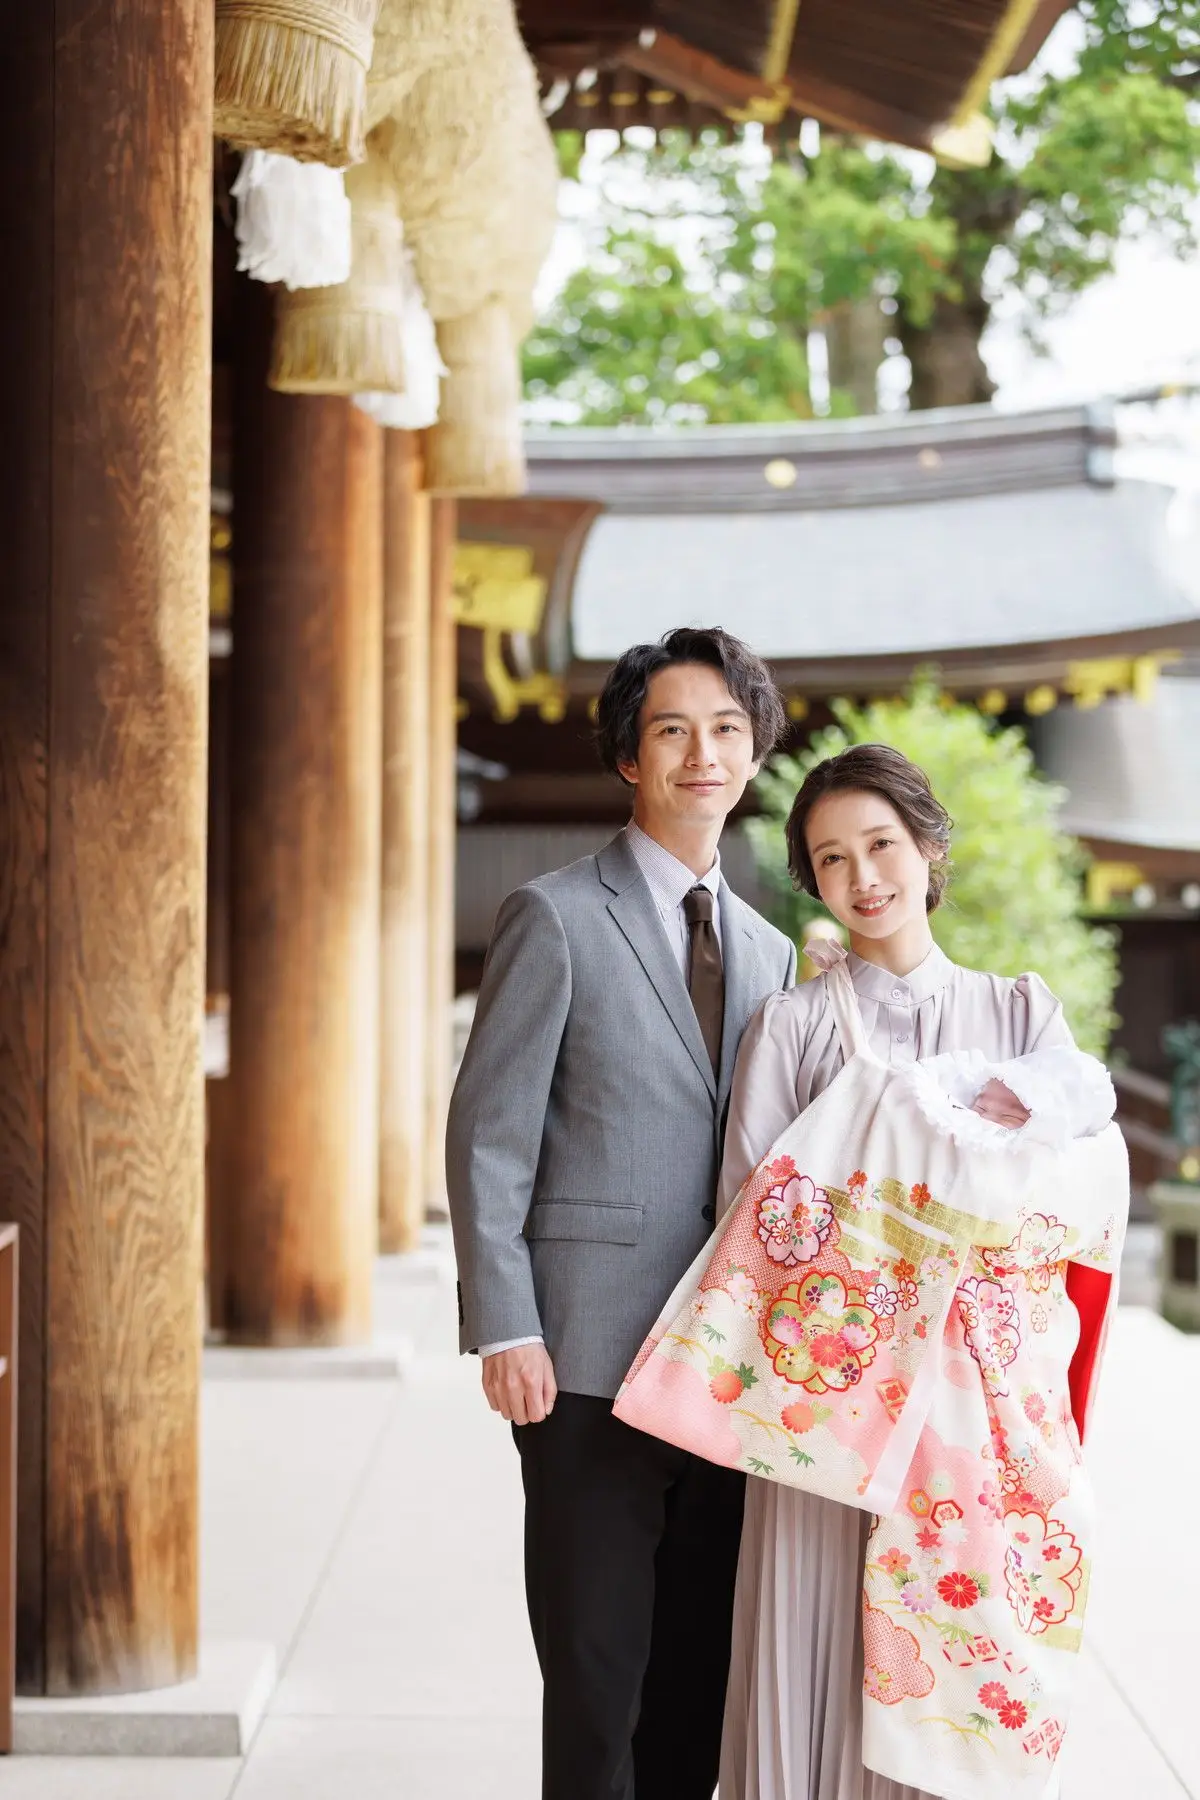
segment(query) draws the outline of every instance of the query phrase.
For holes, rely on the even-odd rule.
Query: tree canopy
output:
[[[982,170],[939,167],[912,153],[826,134],[815,154],[793,146],[771,158],[747,142],[665,135],[651,147],[623,146],[605,163],[587,267],[573,272],[530,338],[524,357],[528,399],[555,401],[579,422],[749,422],[808,416],[814,408],[807,345],[813,329],[826,331],[835,413],[863,405],[863,382],[852,368],[855,317],[875,320],[858,354],[880,358],[886,338],[910,359],[912,405],[962,404],[989,398],[993,389],[978,345],[1002,287],[1023,296],[1030,334],[1113,268],[1119,245],[1133,236],[1150,237],[1182,256],[1195,249],[1194,205],[1200,186],[1200,0],[1082,0],[1073,14],[1077,46],[1070,72],[1056,74],[1051,63],[992,91],[996,155]],[[568,165],[579,162],[577,143],[564,146]]]

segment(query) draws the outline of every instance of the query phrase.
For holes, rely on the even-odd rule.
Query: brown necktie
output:
[[[724,977],[720,945],[713,921],[714,897],[707,887],[698,884],[686,893],[683,903],[690,939],[689,992],[715,1074],[719,1075],[724,1013]]]

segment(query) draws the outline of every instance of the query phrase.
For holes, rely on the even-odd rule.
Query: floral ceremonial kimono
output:
[[[999,1800],[1048,1792],[1067,1714],[1090,1565],[1091,1501],[1078,1443],[1110,1303],[1127,1198],[1127,1163],[1116,1127],[1067,1144],[1057,1133],[1003,1132],[954,1102],[997,1072],[1020,1098],[1030,1071],[955,1057],[891,1068],[871,1052],[844,963],[824,976],[843,1051],[844,1069],[775,1143],[747,1180],[733,1209],[672,1296],[616,1400],[617,1416],[691,1451],[871,1513],[862,1598],[864,1688],[862,1760],[867,1770],[950,1800]],[[1043,1052],[1039,1080],[1065,1079],[1062,1061],[1091,1062],[1068,1049]]]

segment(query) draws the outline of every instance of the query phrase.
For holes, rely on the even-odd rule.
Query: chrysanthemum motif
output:
[[[776,1373],[816,1394],[829,1390],[842,1391],[856,1385],[875,1357],[879,1326],[863,1295],[835,1275],[813,1274],[800,1283],[788,1283],[769,1307],[762,1327],[764,1344]]]
[[[826,1191],[818,1187],[808,1175],[796,1175],[772,1186],[761,1201],[758,1214],[758,1235],[772,1261],[784,1266],[792,1266],[811,1261],[818,1255],[829,1234],[833,1221],[833,1210]]]

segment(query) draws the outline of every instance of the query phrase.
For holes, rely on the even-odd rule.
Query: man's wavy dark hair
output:
[[[658,643],[637,645],[624,652],[608,676],[598,703],[596,741],[600,757],[606,769],[620,777],[620,763],[636,762],[640,738],[639,720],[651,678],[664,669],[679,664],[704,664],[720,671],[731,694],[751,720],[755,757],[761,760],[777,745],[787,726],[782,698],[765,663],[745,643],[720,628],[681,628],[666,633]]]

